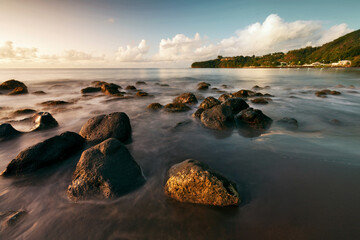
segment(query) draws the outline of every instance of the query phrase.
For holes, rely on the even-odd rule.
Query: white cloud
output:
[[[340,37],[354,30],[348,28],[347,24],[340,24],[338,25],[333,26],[329,29],[324,31],[322,37],[318,40],[317,45],[321,45],[331,41]]]
[[[14,42],[8,41],[6,42],[5,42],[3,46],[0,47],[0,60],[23,60],[37,58],[37,51],[39,51],[35,48],[14,48],[13,43]]]
[[[138,46],[132,46],[128,45],[125,47],[119,47],[116,53],[116,59],[117,61],[126,62],[130,62],[145,61],[144,54],[145,56],[148,52],[149,51],[149,47],[144,39],[142,39]]]

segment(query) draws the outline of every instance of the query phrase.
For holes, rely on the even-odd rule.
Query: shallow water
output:
[[[23,209],[29,212],[19,224],[0,233],[0,237],[26,239],[360,239],[359,207],[360,195],[360,69],[167,69],[19,69],[15,70],[0,70],[0,82],[13,78],[24,82],[31,92],[43,90],[47,95],[0,96],[0,123],[19,119],[24,117],[11,117],[11,113],[20,108],[31,108],[41,111],[49,111],[60,124],[58,128],[46,131],[29,133],[10,141],[0,143],[0,167],[1,171],[22,149],[67,130],[78,132],[87,119],[100,114],[121,111],[129,115],[133,129],[132,141],[126,146],[142,168],[147,179],[145,185],[127,195],[111,201],[88,201],[74,204],[67,199],[65,192],[71,181],[71,175],[79,158],[79,154],[63,163],[25,177],[0,179],[0,212]],[[196,105],[190,112],[173,114],[148,112],[145,107],[152,102],[169,103],[177,95],[190,91],[198,95],[218,97],[222,94],[211,90],[203,92],[196,91],[196,83],[205,81],[222,90],[232,92],[242,89],[250,89],[255,85],[272,87],[261,91],[275,96],[268,105],[248,104],[261,110],[275,121],[269,130],[260,136],[249,138],[243,132],[236,130],[221,133],[203,128],[191,115],[196,109]],[[204,162],[237,183],[242,200],[240,207],[220,208],[179,203],[167,198],[162,192],[168,167],[188,158],[193,158]],[[80,90],[96,80],[112,82],[122,86],[135,85],[135,81],[144,81],[148,84],[140,87],[154,97],[135,98],[116,101],[108,101],[111,97],[95,94],[91,97],[82,97]],[[285,117],[295,117],[299,123],[298,131],[290,131],[276,124],[276,120]],[[49,100],[75,101],[64,108],[45,108],[37,104]],[[342,95],[317,98],[313,92],[326,88],[339,91]],[[30,130],[30,124],[12,123],[17,129],[25,131]],[[175,128],[176,124],[187,120],[191,122]],[[160,86],[154,83],[169,84],[169,88]],[[222,89],[221,84],[227,84],[230,88]],[[338,88],[339,83],[346,87]]]

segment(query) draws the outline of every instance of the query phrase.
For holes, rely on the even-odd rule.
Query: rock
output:
[[[222,94],[218,99],[219,101],[224,102],[228,99],[232,97],[230,94]]]
[[[113,138],[110,138],[90,148],[83,152],[74,172],[71,185],[68,187],[67,194],[70,199],[74,201],[95,198],[104,198],[106,199],[120,196],[130,191],[135,189],[144,183],[145,179],[143,175],[140,167],[133,158],[125,146],[119,141]]]
[[[129,117],[125,113],[121,112],[114,112],[108,115],[100,115],[89,119],[82,127],[79,134],[87,140],[91,145],[97,144],[109,138],[115,138],[122,142],[127,141],[131,136],[132,131]]]
[[[129,90],[136,90],[136,87],[131,85],[128,86],[124,89]]]
[[[240,91],[233,93],[232,92],[233,97],[245,98],[249,97],[254,96],[255,92],[254,92],[250,90],[240,90]]]
[[[17,110],[11,115],[16,116],[27,115],[35,113],[36,111],[32,109],[21,109]]]
[[[262,90],[263,88],[257,85],[256,85],[252,87],[253,90],[258,91],[258,90]]]
[[[164,110],[168,112],[184,112],[189,110],[192,109],[183,103],[171,103],[166,105],[165,104]]]
[[[18,175],[32,172],[42,168],[44,168],[64,160],[83,148],[84,143],[84,139],[79,135],[73,132],[65,132],[60,135],[50,138],[44,141],[34,145],[19,153],[16,158],[11,161],[1,175],[6,176]]]
[[[326,98],[326,95],[340,95],[341,93],[337,91],[333,91],[328,89],[326,89],[319,91],[315,92],[315,94],[317,97]]]
[[[16,95],[23,94],[27,94],[28,92],[27,88],[19,87],[18,87],[14,89],[9,93],[7,94],[10,95]]]
[[[198,102],[196,96],[192,93],[184,93],[174,99],[173,102],[174,103],[192,104],[196,104]]]
[[[43,95],[47,94],[43,91],[36,91],[34,92],[33,93],[33,94],[38,95]]]
[[[169,87],[169,84],[160,84],[161,87]]]
[[[146,82],[142,81],[138,81],[137,80],[136,85],[147,85]]]
[[[232,108],[229,106],[224,105],[220,104],[222,105],[217,105],[213,107],[202,112],[201,117],[201,121],[204,126],[211,129],[219,130],[223,130],[228,129],[231,127],[233,120]]]
[[[142,91],[138,91],[136,94],[136,96],[141,97],[145,96],[149,96],[149,94],[145,92]]]
[[[12,79],[13,80],[9,80],[4,82],[0,85],[0,90],[13,90],[20,87],[21,88],[26,90],[27,92],[27,86],[23,83],[19,81]]]
[[[224,206],[239,205],[240,201],[239,195],[236,189],[236,185],[228,180],[220,174],[210,169],[204,164],[195,160],[189,159],[171,167],[168,172],[168,178],[165,185],[164,191],[167,196],[181,202],[187,202],[199,204],[219,206]]]
[[[152,110],[157,111],[163,108],[164,106],[159,103],[151,103],[151,104],[147,106],[147,110],[148,109]]]
[[[122,93],[117,89],[121,88],[121,87],[115,84],[103,83],[101,86],[101,91],[105,93],[107,95],[109,95],[122,96]]]
[[[25,215],[27,215],[27,212],[25,211],[7,211],[9,212],[1,213],[0,212],[1,226],[1,231],[3,231],[9,227],[11,227],[15,225],[20,221],[22,220]]]
[[[48,101],[40,103],[40,105],[49,106],[53,106],[66,105],[71,104],[70,102],[62,101],[56,101],[50,100],[52,101]]]
[[[211,84],[205,82],[201,82],[197,84],[197,90],[207,90]]]
[[[84,94],[89,93],[100,92],[101,90],[101,88],[99,87],[87,87],[82,89],[81,88],[81,93]]]
[[[201,115],[203,111],[204,113],[205,109],[199,108],[200,109],[196,109],[198,110],[191,115],[195,118],[201,119]]]
[[[350,90],[351,89],[354,89],[357,88],[353,85],[349,85]]]
[[[277,123],[290,130],[294,130],[298,128],[298,122],[295,118],[291,118],[285,117],[277,121]]]
[[[53,128],[58,126],[59,125],[58,123],[49,112],[41,112],[34,114],[32,118],[33,123],[35,123],[34,130],[43,130]]]
[[[209,109],[216,105],[222,104],[221,103],[221,102],[213,97],[209,97],[205,98],[203,102],[200,104],[200,108],[207,109]]]
[[[173,129],[177,129],[190,124],[193,122],[190,120],[186,120],[184,121],[178,122],[173,128]]]
[[[223,105],[231,107],[232,111],[233,116],[234,115],[245,109],[249,107],[249,105],[241,98],[230,98],[221,104]]]
[[[22,133],[13,128],[11,124],[5,123],[0,125],[0,142],[8,140],[20,135]]]
[[[226,89],[230,87],[229,86],[225,84],[224,84],[222,85],[221,86],[221,87]]]
[[[268,104],[269,103],[265,98],[259,97],[261,98],[257,98],[251,99],[251,102],[255,104]]]
[[[263,114],[261,110],[250,108],[248,108],[239,112],[235,117],[235,118],[240,125],[244,124],[256,130],[264,130],[270,127],[272,121],[273,120],[264,114]]]

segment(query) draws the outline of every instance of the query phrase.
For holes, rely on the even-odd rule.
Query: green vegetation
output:
[[[220,56],[216,59],[207,61],[193,63],[191,67],[194,68],[231,68],[254,67],[270,67],[291,66],[295,67],[313,63],[318,62],[325,64],[335,63],[341,60],[351,60],[351,67],[360,67],[360,30],[358,30],[341,37],[320,47],[308,47],[287,52],[286,54],[281,52],[269,54],[262,56],[247,56],[225,57]]]

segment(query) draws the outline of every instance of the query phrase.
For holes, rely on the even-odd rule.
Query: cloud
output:
[[[128,45],[125,47],[119,47],[116,53],[115,53],[117,62],[118,61],[125,62],[132,62],[145,61],[147,60],[143,57],[148,53],[149,50],[149,47],[146,42],[145,40],[141,40],[141,41],[138,46],[132,46]]]
[[[116,22],[115,21],[115,19],[113,18],[109,18],[108,17],[107,22],[112,23]]]
[[[6,42],[5,42],[3,46],[0,46],[0,60],[25,60],[30,59],[37,58],[37,52],[38,52],[37,48],[18,48],[20,47],[14,48],[13,43],[14,42],[8,41]]]

